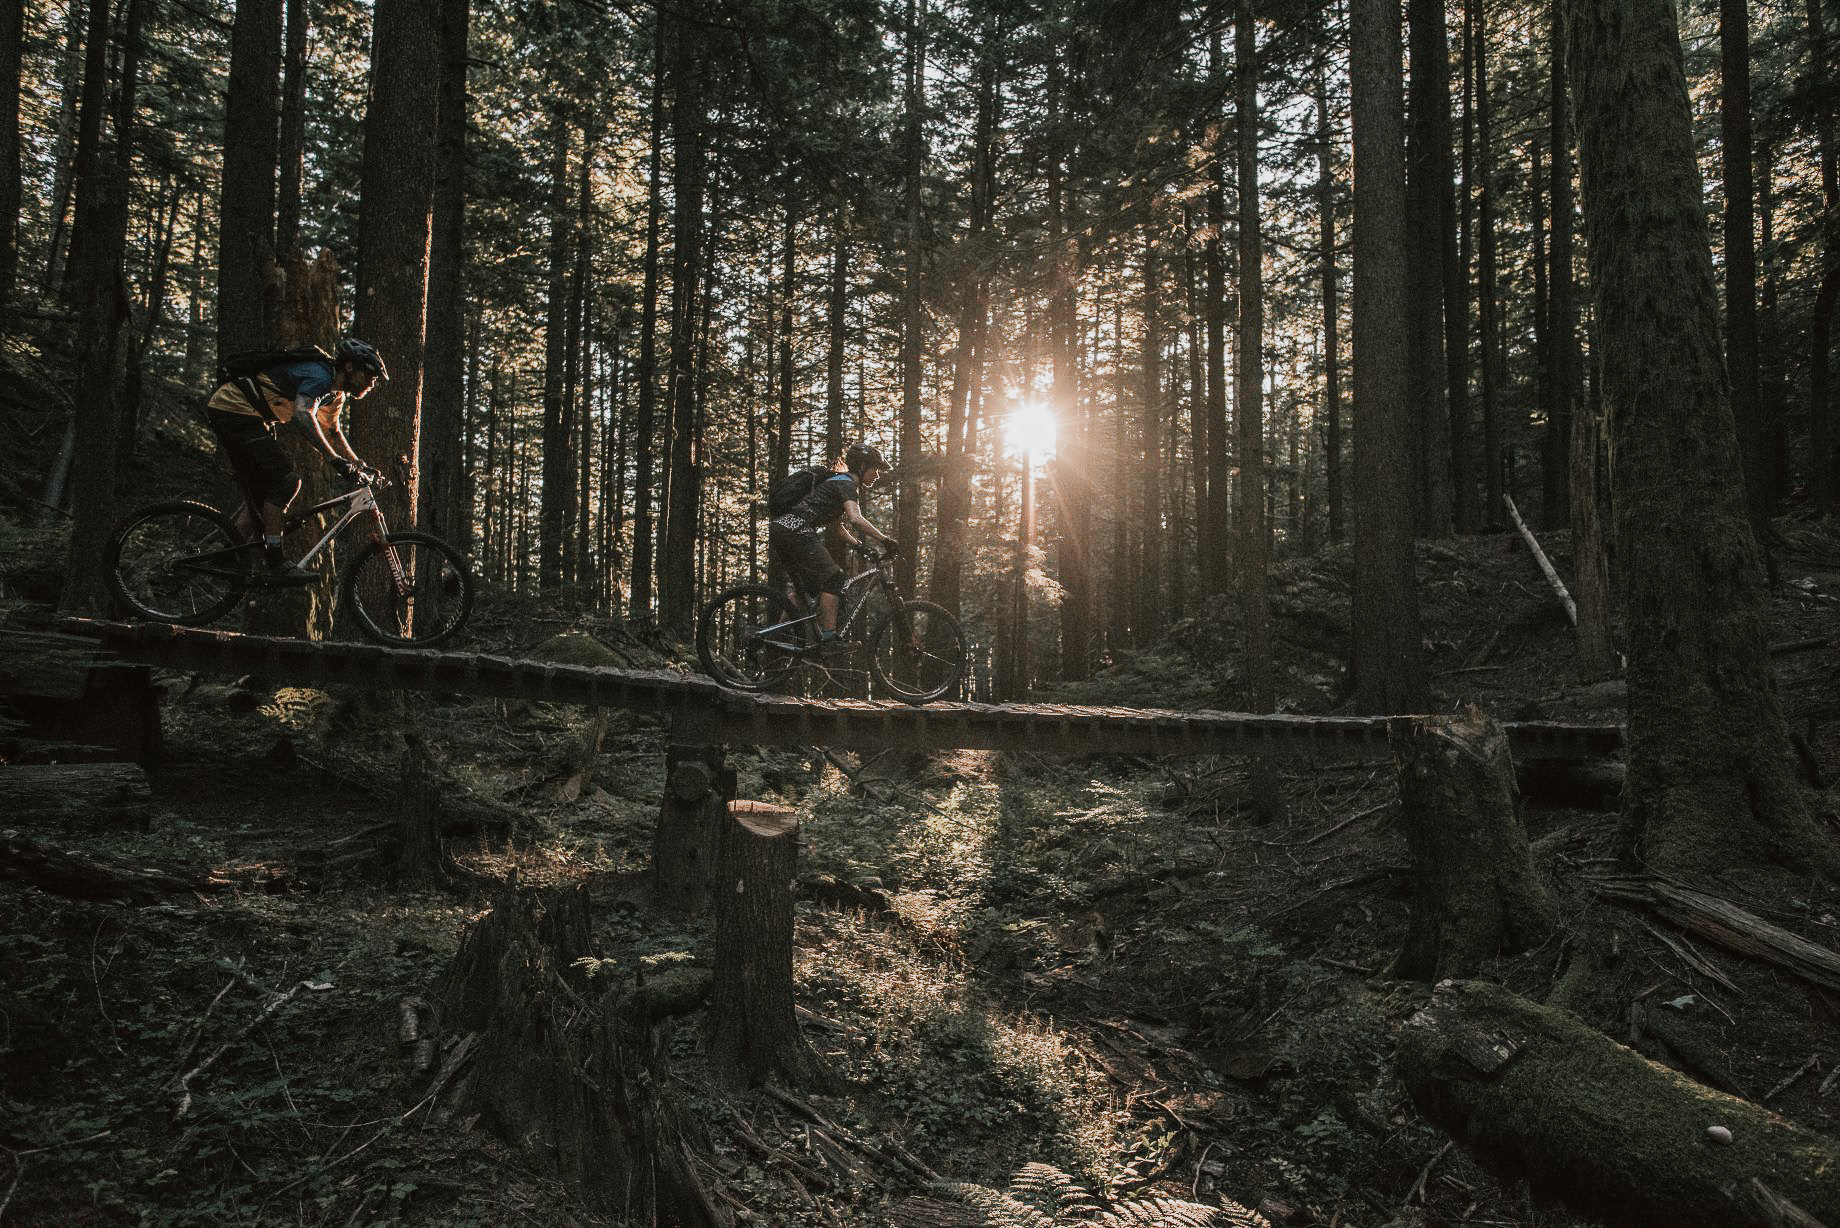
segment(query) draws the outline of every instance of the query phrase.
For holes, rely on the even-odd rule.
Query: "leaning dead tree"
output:
[[[1394,971],[1400,977],[1432,981],[1471,974],[1495,955],[1528,949],[1552,933],[1557,909],[1533,867],[1529,845],[1515,807],[1515,775],[1503,729],[1473,707],[1455,718],[1414,718],[1395,721],[1392,740],[1406,834],[1412,857],[1412,901],[1410,930]]]
[[[699,1181],[685,1136],[691,1123],[654,1089],[664,1081],[642,1030],[661,1010],[626,1010],[615,994],[596,1002],[574,963],[589,952],[590,926],[585,889],[521,890],[512,883],[466,939],[441,986],[442,1020],[453,1038],[435,1083],[446,1113],[476,1114],[482,1126],[521,1149],[527,1158],[624,1222],[673,1224],[685,1228],[725,1228],[732,1220]]]
[[[1840,1143],[1803,1129],[1755,1104],[1705,1087],[1614,1042],[1568,1013],[1532,1003],[1499,987],[1479,982],[1447,982],[1403,1029],[1397,1063],[1415,1102],[1425,1115],[1487,1163],[1594,1217],[1628,1228],[1673,1228],[1688,1224],[1717,1224],[1724,1228],[1780,1228],[1784,1225],[1840,1224]]]

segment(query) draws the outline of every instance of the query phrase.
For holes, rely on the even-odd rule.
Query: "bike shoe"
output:
[[[316,582],[320,577],[317,572],[303,568],[293,563],[285,563],[278,566],[268,566],[257,571],[255,577],[257,583],[264,586],[280,587],[301,586]]]

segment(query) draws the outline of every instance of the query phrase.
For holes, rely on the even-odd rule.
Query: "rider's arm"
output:
[[[884,533],[865,518],[861,512],[859,503],[854,500],[849,500],[844,503],[842,525],[859,530],[879,542],[892,543],[895,539],[890,535]]]

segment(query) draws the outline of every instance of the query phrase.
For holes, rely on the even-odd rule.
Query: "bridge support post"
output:
[[[754,1087],[776,1073],[795,1086],[823,1081],[825,1068],[800,1033],[794,1012],[792,966],[794,917],[792,888],[799,840],[799,823],[793,810],[766,802],[731,802],[721,829],[718,888],[714,902],[713,979],[706,1045],[712,1067],[735,1082]]]
[[[655,899],[661,907],[687,914],[701,913],[709,905],[716,875],[719,844],[729,801],[733,798],[736,785],[735,772],[725,766],[725,748],[712,744],[671,744],[666,752],[666,785],[653,847],[652,880]]]

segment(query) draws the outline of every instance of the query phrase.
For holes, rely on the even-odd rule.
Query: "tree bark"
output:
[[[425,480],[418,521],[439,536],[458,544],[469,538],[473,512],[463,458],[466,429],[466,346],[465,189],[467,150],[468,0],[442,0],[437,18],[440,42],[437,98],[435,186],[429,260],[424,406]]]
[[[1357,710],[1374,714],[1423,711],[1426,699],[1411,530],[1411,463],[1405,332],[1404,166],[1399,15],[1397,0],[1351,0],[1351,78],[1354,136],[1354,424],[1355,507],[1352,661]]]
[[[1596,1219],[1637,1228],[1713,1223],[1740,1228],[1778,1228],[1784,1222],[1761,1205],[1757,1182],[1823,1223],[1840,1222],[1840,1146],[1744,1100],[1704,1088],[1604,1037],[1567,1012],[1533,1004],[1495,985],[1455,980],[1438,987],[1430,1004],[1404,1025],[1398,1059],[1400,1071],[1420,1111],[1494,1167]],[[1722,1146],[1707,1136],[1714,1124],[1730,1131],[1731,1142]]]
[[[1412,865],[1412,906],[1409,932],[1393,972],[1400,977],[1431,982],[1472,975],[1497,955],[1530,949],[1550,935],[1557,921],[1556,907],[1533,867],[1527,837],[1515,809],[1515,776],[1506,737],[1500,726],[1473,708],[1462,716],[1398,722],[1391,738]]]
[[[225,106],[224,143],[219,220],[216,315],[218,355],[260,348],[270,343],[263,271],[273,265],[280,110],[278,92],[282,37],[282,0],[238,0],[231,37],[230,77]],[[104,8],[107,0],[94,0]]]
[[[371,393],[363,412],[353,415],[351,434],[356,451],[395,480],[377,498],[387,518],[397,530],[409,526],[420,503],[420,451],[425,332],[435,164],[433,134],[437,121],[437,86],[441,73],[441,46],[434,12],[419,0],[377,0],[374,19],[371,87],[366,116],[362,164],[358,279],[353,331],[381,350],[394,375]]]
[[[713,954],[714,976],[706,1037],[711,1066],[732,1080],[753,1087],[778,1074],[796,1087],[822,1080],[822,1064],[800,1033],[794,1012],[792,966],[794,909],[792,893],[800,831],[795,811],[752,801],[731,803],[720,829]]]
[[[1765,586],[1761,556],[1748,519],[1720,353],[1717,299],[1692,142],[1690,109],[1673,7],[1665,0],[1607,0],[1569,9],[1568,50],[1574,77],[1591,278],[1596,293],[1619,566],[1629,631],[1629,833],[1635,851],[1658,870],[1692,881],[1757,881],[1765,867],[1840,874],[1840,856],[1815,825],[1800,786],[1767,651]]]

